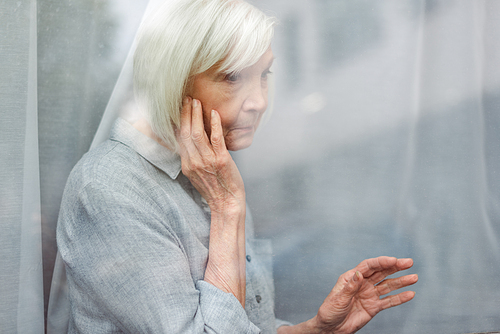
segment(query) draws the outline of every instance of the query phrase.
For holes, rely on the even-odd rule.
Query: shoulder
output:
[[[163,210],[169,209],[164,206],[169,203],[168,199],[169,195],[164,193],[174,181],[155,167],[134,150],[120,142],[109,140],[85,154],[72,170],[69,177],[65,188],[61,205],[61,214],[72,216],[76,214],[75,210],[83,210],[89,214],[95,214],[99,212],[123,210],[125,206],[129,210],[134,208],[146,210],[151,214],[160,210],[158,200],[161,196]]]
[[[58,222],[58,234],[64,231],[61,235],[69,234],[94,233],[103,230],[119,228],[124,231],[133,229],[140,225],[154,225],[152,229],[171,229],[167,226],[181,219],[178,206],[173,195],[170,191],[175,181],[162,172],[131,148],[120,142],[108,140],[83,156],[70,173],[64,192],[61,204]]]
[[[137,167],[141,165],[139,155],[131,149],[121,143],[107,139],[107,141],[85,154],[75,166],[71,172],[68,179],[68,185],[71,184],[83,188],[90,183],[113,183],[112,181],[121,179],[124,176],[139,172]]]
[[[148,183],[153,182],[158,173],[157,169],[131,148],[117,141],[107,140],[107,141],[85,154],[72,170],[67,181],[65,192],[80,192],[90,187],[102,187],[119,192],[124,190],[124,187],[129,190],[135,187],[137,190],[144,189]]]

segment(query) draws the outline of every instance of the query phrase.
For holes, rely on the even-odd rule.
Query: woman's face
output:
[[[268,97],[268,87],[267,78],[274,58],[270,47],[267,52],[262,56],[258,62],[251,66],[246,68],[236,75],[218,73],[216,69],[211,69],[195,76],[187,96],[200,100],[203,108],[205,129],[210,139],[210,118],[211,110],[216,110],[220,115],[225,142],[228,150],[236,151],[248,147],[252,143],[253,137],[263,114],[267,107]]]

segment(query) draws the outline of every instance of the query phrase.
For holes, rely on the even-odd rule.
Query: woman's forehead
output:
[[[239,72],[245,72],[255,70],[259,70],[257,71],[263,70],[270,67],[272,64],[275,58],[273,53],[270,47],[269,47],[267,51],[254,63],[241,69]]]

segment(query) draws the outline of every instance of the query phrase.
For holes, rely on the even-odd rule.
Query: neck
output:
[[[152,139],[156,141],[163,146],[170,150],[171,150],[153,131],[148,121],[144,118],[141,118],[131,125],[140,132]]]

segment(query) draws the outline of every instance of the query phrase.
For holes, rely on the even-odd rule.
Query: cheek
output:
[[[230,94],[222,94],[218,102],[211,107],[219,113],[224,133],[227,133],[236,122],[237,124],[238,118],[240,113],[241,105],[238,101],[238,99],[233,96],[230,96]]]
[[[224,135],[226,135],[239,124],[238,119],[239,113],[236,108],[231,110],[225,110],[224,113],[221,113],[221,119]]]
[[[200,99],[203,107],[203,114],[205,130],[210,137],[211,131],[211,111],[216,110],[219,114],[221,121],[221,125],[224,136],[226,136],[238,119],[238,109],[234,103],[232,103],[231,99],[224,99],[224,95],[218,93],[218,99]]]
[[[221,114],[219,106],[223,105],[221,99],[223,95],[219,89],[212,84],[208,84],[200,80],[199,82],[195,82],[190,96],[200,101],[202,106],[203,114],[204,127],[209,137],[211,133],[211,110],[217,110]],[[224,120],[221,115],[222,120],[224,129]]]
[[[239,92],[241,90],[222,84],[224,83],[216,83],[209,80],[202,79],[200,80],[195,80],[191,92],[191,97],[200,100],[203,109],[204,127],[206,132],[210,137],[211,129],[211,111],[216,110],[220,115],[223,134],[226,135],[238,120],[239,112],[241,108],[241,98]]]

